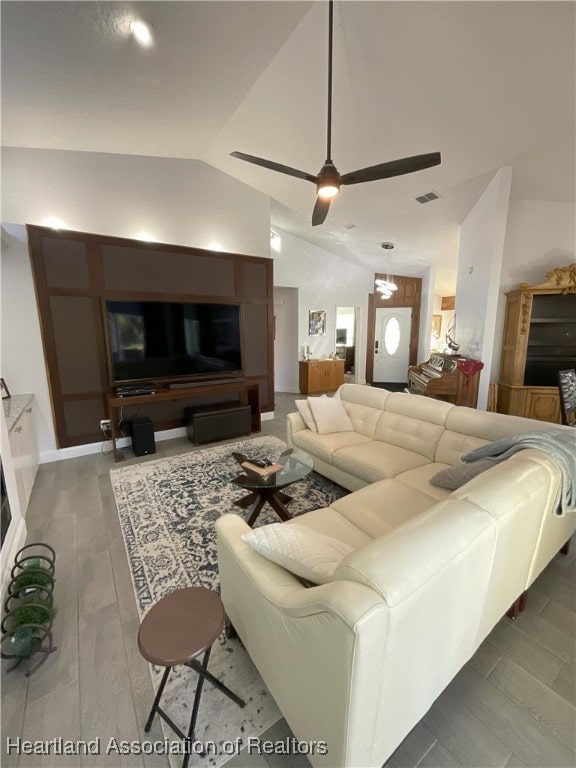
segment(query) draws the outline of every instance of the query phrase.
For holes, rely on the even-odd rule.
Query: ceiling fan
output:
[[[231,156],[284,174],[309,181],[317,185],[317,197],[312,216],[312,225],[317,226],[325,221],[332,198],[337,195],[341,186],[361,183],[383,179],[414,172],[440,164],[442,156],[437,152],[408,157],[365,168],[341,175],[335,166],[331,158],[332,67],[333,31],[333,0],[329,0],[328,65],[327,149],[325,162],[318,174],[314,175],[294,168],[238,151],[231,152]]]

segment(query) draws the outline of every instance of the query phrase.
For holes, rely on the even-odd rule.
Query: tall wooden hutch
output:
[[[552,269],[546,275],[546,281],[537,285],[520,284],[517,289],[506,294],[507,302],[498,394],[498,412],[557,423],[561,423],[561,418],[558,383],[558,370],[576,368],[576,263],[564,267]]]

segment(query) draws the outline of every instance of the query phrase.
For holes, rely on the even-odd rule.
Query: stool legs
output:
[[[169,675],[172,667],[166,667],[144,730],[149,733],[156,712],[165,721],[180,738],[187,739],[188,745],[193,741],[204,682],[206,680],[231,699],[239,706],[244,708],[245,702],[220,681],[210,673],[207,669],[211,648],[207,648],[201,663],[194,659],[190,660],[186,665],[198,673],[198,678],[187,736],[177,726],[160,706],[160,701]],[[190,757],[190,752],[186,751],[181,768],[188,768]]]
[[[215,677],[206,669],[207,661],[206,655],[201,665],[196,660],[192,660],[186,664],[198,673],[200,677],[205,679],[227,696],[239,706],[242,708],[245,706],[245,702],[225,685]]]
[[[170,672],[172,667],[167,667],[164,672],[159,688],[155,697],[153,705],[148,718],[147,722],[145,726],[145,732],[149,732],[150,730],[155,713],[159,710],[159,703]]]
[[[204,670],[204,674],[200,673],[198,677],[191,718],[188,730],[188,743],[192,742],[194,735],[199,708],[201,695],[211,648],[208,648],[204,655],[204,656],[201,666]],[[187,768],[190,757],[190,753],[186,752],[181,768]]]

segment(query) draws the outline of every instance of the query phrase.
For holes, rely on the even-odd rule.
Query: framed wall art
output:
[[[326,331],[326,312],[322,310],[311,310],[309,313],[309,336],[325,335]]]

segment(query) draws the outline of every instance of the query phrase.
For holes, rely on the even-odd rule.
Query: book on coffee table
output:
[[[274,463],[264,467],[259,466],[247,460],[241,463],[241,465],[247,472],[255,474],[261,476],[259,477],[265,478],[283,469],[283,465]]]

